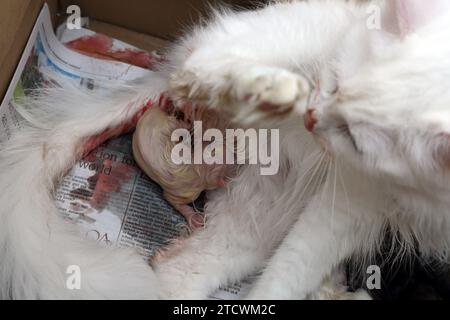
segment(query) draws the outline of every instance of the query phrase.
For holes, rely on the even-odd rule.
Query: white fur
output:
[[[403,35],[403,23],[397,33],[387,34],[387,28],[373,32],[366,28],[366,3],[318,0],[275,4],[256,11],[239,13],[227,12],[217,13],[215,19],[205,27],[195,29],[176,44],[169,54],[170,65],[163,68],[164,77],[169,79],[175,97],[197,99],[235,115],[235,119],[259,127],[280,129],[280,172],[274,176],[260,176],[258,166],[244,166],[226,189],[212,192],[208,195],[206,229],[197,232],[168,251],[168,256],[154,262],[162,290],[158,295],[168,298],[205,298],[218,287],[243,278],[261,269],[263,274],[247,298],[305,298],[320,294],[321,283],[347,258],[354,254],[369,255],[375,250],[387,226],[399,231],[406,244],[416,239],[426,254],[445,255],[449,243],[448,188],[447,172],[437,158],[429,155],[445,155],[446,139],[435,141],[431,132],[443,133],[448,127],[448,96],[449,18],[423,25],[413,23],[414,34]],[[121,297],[111,286],[127,297],[154,296],[157,291],[151,283],[152,273],[136,258],[127,260],[115,249],[102,261],[94,261],[98,248],[86,248],[92,244],[71,237],[57,216],[50,194],[53,181],[74,161],[74,147],[82,139],[127,118],[122,112],[128,108],[127,101],[134,101],[135,106],[165,89],[163,84],[152,91],[153,82],[126,88],[101,103],[79,93],[71,96],[66,90],[48,103],[38,99],[36,113],[27,117],[34,120],[47,105],[51,118],[33,122],[42,126],[28,129],[1,160],[1,235],[0,293],[4,296],[35,298],[73,297],[61,284],[65,265],[74,261],[91,274],[88,290],[79,293],[81,297]],[[260,102],[282,103],[301,112],[312,106],[318,119],[315,135],[327,154],[305,129],[300,115],[268,119],[256,109]],[[42,148],[46,141],[52,152],[44,161]],[[357,150],[347,132],[341,132],[342,121],[351,131]],[[62,105],[64,112],[58,114],[56,104]],[[30,186],[29,197],[21,196]],[[242,101],[249,93],[252,99]]]
[[[76,226],[63,220],[54,204],[53,193],[56,183],[81,155],[84,139],[127,120],[150,98],[157,97],[165,86],[163,78],[156,76],[146,80],[127,85],[113,84],[108,88],[116,92],[110,96],[83,91],[67,82],[64,86],[45,89],[43,93],[19,103],[16,107],[29,122],[23,123],[24,128],[14,134],[12,139],[1,146],[0,165],[0,298],[29,299],[62,299],[73,298],[96,299],[112,299],[155,298],[158,292],[158,284],[151,269],[143,258],[129,249],[104,248],[94,241],[84,239],[82,232],[78,233]],[[70,290],[65,286],[69,275],[65,272],[70,265],[78,265],[81,271],[81,290]]]
[[[280,76],[288,72],[304,77],[313,87],[308,106],[304,104],[305,97],[298,97],[302,104],[296,109],[303,112],[311,107],[318,122],[314,131],[315,138],[327,153],[333,157],[330,167],[315,173],[312,179],[317,189],[310,189],[306,178],[313,165],[307,165],[309,155],[317,154],[321,148],[317,146],[310,148],[309,139],[301,129],[301,119],[291,116],[289,120],[271,124],[280,127],[283,140],[280,157],[284,165],[277,176],[271,178],[257,176],[251,167],[244,168],[241,175],[229,186],[228,192],[212,195],[206,209],[209,222],[206,229],[187,240],[180,254],[160,264],[157,270],[167,297],[202,298],[219,285],[239,279],[264,266],[264,272],[247,298],[305,298],[319,288],[321,281],[340,263],[352,255],[368,256],[377,249],[387,227],[398,233],[406,251],[417,241],[422,254],[446,258],[450,242],[448,134],[450,46],[448,42],[450,21],[447,11],[437,11],[426,19],[416,19],[424,5],[439,6],[439,1],[420,5],[412,0],[407,16],[402,8],[409,3],[405,0],[384,8],[384,15],[390,19],[380,30],[369,30],[366,25],[368,2],[316,1],[276,4],[253,13],[223,13],[204,29],[196,30],[183,40],[173,55],[174,71],[187,77],[182,82],[194,84],[188,96],[195,99],[198,92],[209,92],[209,103],[236,112],[238,119],[248,120],[250,108],[254,120],[255,110],[239,101],[240,78],[258,75],[268,68],[278,68]],[[223,105],[224,93],[239,102]],[[176,81],[172,85],[177,94],[179,87]],[[268,97],[265,101],[277,101],[277,97]],[[311,197],[302,197],[305,188]],[[320,166],[317,158],[312,162]]]

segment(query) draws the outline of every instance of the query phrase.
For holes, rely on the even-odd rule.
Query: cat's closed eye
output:
[[[333,96],[334,95],[339,91],[339,87],[337,83],[333,86],[334,87],[329,88],[325,91],[325,95],[329,97],[329,96]]]

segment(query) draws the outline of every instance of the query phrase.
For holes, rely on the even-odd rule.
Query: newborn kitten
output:
[[[183,164],[175,163],[171,154],[178,143],[186,145],[186,150],[192,150],[190,155],[192,160],[194,151],[191,146],[196,143],[204,144],[203,141],[196,141],[193,132],[194,121],[201,121],[203,131],[212,128],[217,129],[224,133],[228,123],[226,119],[213,110],[202,108],[194,108],[188,104],[176,110],[154,106],[147,111],[138,122],[133,138],[133,152],[136,162],[146,174],[163,188],[166,200],[174,206],[186,219],[192,229],[203,226],[204,220],[202,215],[194,210],[189,204],[194,202],[204,190],[212,190],[225,186],[226,177],[230,170],[225,163],[212,165],[202,164]],[[187,129],[190,135],[182,137],[183,141],[172,141],[172,135],[176,129]]]

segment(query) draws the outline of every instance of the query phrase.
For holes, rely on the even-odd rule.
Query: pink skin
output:
[[[186,219],[191,230],[195,230],[200,228],[204,226],[205,220],[205,218],[203,214],[197,212],[190,206],[186,204],[184,205],[174,205],[175,209],[177,209],[185,218]]]

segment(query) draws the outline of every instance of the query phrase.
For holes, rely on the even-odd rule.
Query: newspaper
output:
[[[163,199],[161,188],[147,177],[137,166],[132,156],[131,135],[124,135],[104,143],[75,165],[60,183],[56,193],[56,203],[63,217],[80,225],[86,237],[91,238],[107,246],[135,247],[145,258],[151,257],[157,248],[166,244],[171,239],[187,235],[188,230],[185,219]],[[85,54],[69,49],[68,45],[80,37],[95,36],[94,32],[84,28],[69,30],[63,25],[58,28],[58,38],[54,33],[51,23],[48,7],[44,5],[35,25],[6,95],[0,107],[0,141],[10,138],[12,129],[20,128],[20,115],[15,111],[11,101],[16,97],[26,94],[27,90],[36,87],[43,79],[42,72],[55,72],[68,78],[80,85],[95,90],[95,83],[107,79],[131,80],[151,72],[151,62],[160,58],[156,52],[142,54],[138,49],[117,40],[103,38],[112,48],[111,52],[123,52],[127,49],[139,54],[139,61],[148,64],[146,69],[111,59],[98,59],[98,53]],[[219,289],[210,299],[238,299],[248,290],[249,282],[245,282]]]

